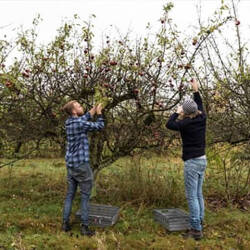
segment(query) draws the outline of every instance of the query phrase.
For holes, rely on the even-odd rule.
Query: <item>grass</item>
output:
[[[0,212],[1,216],[0,223],[0,249],[127,249],[218,249],[249,249],[250,241],[250,215],[248,211],[242,211],[232,206],[212,210],[207,202],[206,207],[205,228],[204,232],[205,238],[199,242],[192,240],[184,241],[180,232],[169,233],[161,226],[153,221],[152,210],[156,208],[169,207],[175,206],[187,209],[182,181],[182,161],[160,157],[153,157],[149,159],[142,158],[132,160],[122,159],[100,173],[97,185],[97,195],[93,198],[93,202],[103,204],[110,204],[121,208],[120,216],[118,221],[112,228],[96,228],[98,234],[92,238],[83,237],[79,233],[79,223],[75,220],[73,215],[77,211],[80,199],[78,193],[73,205],[72,216],[73,228],[70,233],[61,232],[61,217],[66,187],[66,173],[63,159],[39,159],[18,161],[14,166],[0,169]],[[133,168],[135,161],[140,161],[140,167]]]

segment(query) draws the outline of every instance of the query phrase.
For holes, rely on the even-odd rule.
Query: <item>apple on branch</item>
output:
[[[10,88],[11,86],[12,88],[12,82],[10,81],[6,81],[5,83],[6,87]]]
[[[236,26],[240,25],[240,21],[238,20],[236,20],[235,23]]]
[[[197,43],[197,38],[193,38],[192,45],[194,45],[194,47]]]
[[[110,64],[112,66],[116,66],[117,64],[117,62],[115,61],[111,61]]]
[[[138,89],[134,89],[133,91],[136,95],[137,93],[138,95],[139,91]]]

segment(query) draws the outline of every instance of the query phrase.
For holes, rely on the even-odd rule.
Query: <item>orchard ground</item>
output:
[[[80,197],[78,192],[72,210],[72,216],[73,228],[71,232],[65,233],[61,231],[61,220],[62,208],[66,190],[66,171],[63,159],[35,159],[18,161],[13,165],[0,169],[0,211],[1,215],[0,226],[0,249],[141,249],[249,249],[250,241],[249,231],[250,227],[250,220],[249,207],[240,208],[230,203],[225,204],[221,199],[222,195],[223,181],[219,182],[214,178],[208,167],[204,187],[206,202],[206,209],[204,239],[198,242],[191,240],[184,240],[179,232],[169,233],[160,225],[154,222],[152,212],[154,208],[178,207],[187,210],[184,192],[182,170],[183,170],[182,161],[178,158],[163,156],[144,157],[122,158],[104,170],[98,176],[96,188],[97,192],[92,196],[92,203],[107,204],[120,207],[120,216],[118,221],[113,227],[103,228],[96,228],[97,234],[92,238],[82,237],[79,232],[79,224],[73,216],[79,207]],[[2,163],[9,160],[1,160]]]

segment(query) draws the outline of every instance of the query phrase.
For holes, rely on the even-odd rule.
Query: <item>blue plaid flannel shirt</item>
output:
[[[85,162],[89,162],[89,145],[87,131],[95,131],[100,130],[104,128],[104,120],[102,116],[98,115],[96,122],[89,121],[91,117],[90,113],[88,111],[85,115],[78,117],[70,117],[66,120],[65,124],[67,139],[67,143],[65,159],[67,167],[76,167]]]

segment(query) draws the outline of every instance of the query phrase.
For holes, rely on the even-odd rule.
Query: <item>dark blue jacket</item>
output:
[[[182,159],[185,161],[189,159],[194,158],[205,155],[205,148],[206,142],[205,138],[206,126],[206,116],[203,109],[202,100],[200,96],[199,92],[194,92],[194,100],[197,104],[199,110],[203,113],[193,118],[186,118],[182,120],[177,120],[178,114],[176,113],[172,114],[169,119],[166,125],[167,128],[172,130],[179,131],[181,134],[183,151],[182,152]]]

